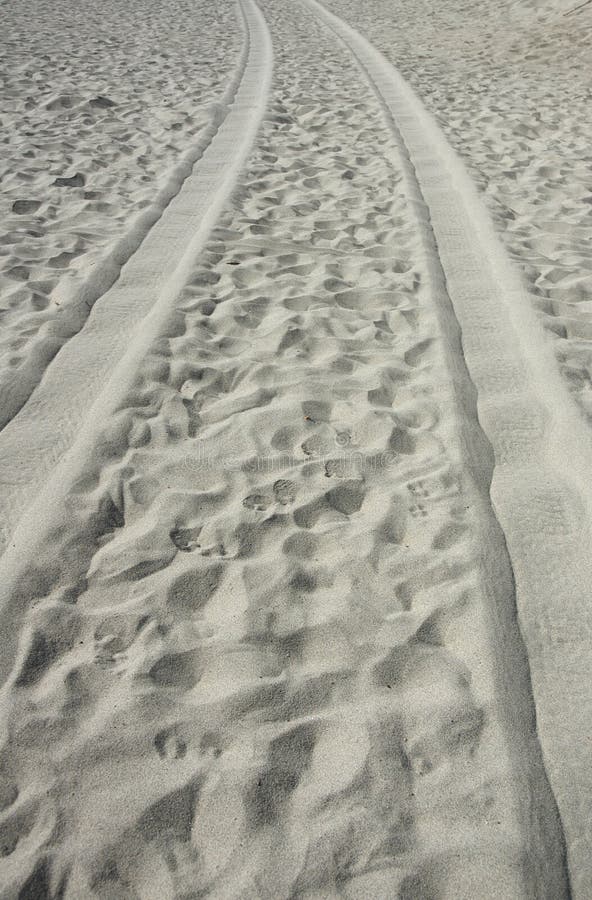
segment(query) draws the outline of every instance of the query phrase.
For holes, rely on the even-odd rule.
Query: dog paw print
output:
[[[158,732],[154,739],[154,746],[159,756],[163,759],[171,760],[184,758],[187,752],[187,745],[184,739],[176,732],[174,728],[164,729]]]
[[[276,502],[282,505],[288,505],[294,502],[296,495],[296,486],[292,481],[285,479],[280,479],[274,483],[273,488],[274,495]]]
[[[424,482],[419,480],[406,485],[410,495],[409,513],[416,518],[423,517],[427,517],[428,513],[425,505],[425,501],[429,496],[429,491]]]
[[[271,500],[266,494],[258,493],[254,493],[243,499],[243,506],[249,509],[260,511],[265,511],[270,504]]]
[[[201,531],[201,526],[194,528],[175,528],[170,533],[170,538],[177,549],[183,552],[190,552],[200,547],[198,539]]]

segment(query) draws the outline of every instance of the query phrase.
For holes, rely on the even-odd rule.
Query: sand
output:
[[[179,3],[175,15],[147,2],[101,8],[99,29],[90,7],[54,37],[61,54],[76,47],[79,89],[128,105],[127,141],[150,139],[142,176],[125,152],[106,158],[99,206],[79,208],[87,186],[57,186],[69,192],[33,266],[19,250],[28,226],[6,219],[13,265],[27,269],[26,291],[55,255],[54,238],[75,242],[92,231],[76,275],[56,269],[38,325],[3,383],[7,405],[0,441],[2,700],[0,898],[315,898],[485,898],[590,897],[588,730],[590,532],[592,441],[582,402],[557,354],[569,336],[553,339],[540,316],[524,250],[500,215],[502,175],[484,200],[471,123],[465,123],[467,167],[405,79],[420,91],[433,76],[419,61],[459,38],[420,16],[405,54],[398,12],[371,0],[362,10],[348,0],[243,0],[211,9]],[[76,116],[54,152],[92,170],[98,124],[80,133]],[[498,13],[538,35],[561,11],[523,6]],[[13,342],[33,313],[9,288],[5,334]],[[101,76],[86,61],[90,32],[116,44]],[[14,10],[14,44],[42,42],[41,26],[57,14],[40,6],[38,24],[25,29]],[[136,235],[109,278],[94,277],[122,235]],[[558,218],[567,194],[540,179],[543,197]],[[465,54],[465,116],[472,117],[472,44]],[[30,75],[14,67],[11,102],[22,103]],[[94,299],[62,329],[56,302],[76,311],[85,292]],[[519,146],[491,121],[484,142],[496,133],[518,160]],[[150,39],[155,52],[135,60],[131,48]],[[535,218],[528,210],[518,224],[531,241]],[[466,18],[467,10],[449,0],[439,12]],[[564,31],[547,56],[561,66]],[[43,206],[13,214],[51,221]],[[45,197],[48,167],[30,176]],[[473,27],[487,33],[488,17],[478,5]],[[60,336],[52,352],[37,351],[49,332]],[[170,117],[154,128],[155,101]],[[110,81],[111,58],[128,67]],[[137,228],[142,202],[153,212]],[[6,161],[10,195],[16,166]],[[58,127],[41,115],[39,129]],[[516,70],[515,86],[531,84]]]
[[[3,121],[5,136],[0,148],[1,201],[0,286],[2,290],[0,353],[0,427],[12,419],[40,381],[49,362],[68,339],[82,328],[96,299],[118,278],[121,268],[181,186],[210,133],[241,50],[240,26],[232,2],[201,6],[197,16],[191,3],[178,0],[164,7],[158,2],[103,3],[37,2],[11,5],[2,41]]]
[[[592,5],[579,6],[575,0],[479,2],[467,4],[372,0],[361,5],[353,0],[328,0],[328,7],[361,30],[396,65],[434,115],[454,148],[463,158],[488,207],[511,258],[522,273],[541,323],[555,341],[555,354],[567,384],[589,421],[592,415],[592,255],[589,242],[592,195],[590,181],[591,151],[589,46],[592,40]]]

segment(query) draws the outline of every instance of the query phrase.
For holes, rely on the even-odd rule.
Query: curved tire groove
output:
[[[199,252],[234,186],[253,144],[266,106],[272,71],[272,46],[265,20],[253,0],[239,0],[246,32],[242,60],[235,82],[229,89],[225,114],[182,187],[124,267],[116,283],[99,299],[83,329],[62,347],[27,403],[0,433],[0,550],[5,548],[12,533],[31,500],[35,497],[34,532],[38,527],[43,498],[38,496],[50,472],[71,449],[81,467],[96,437],[98,427],[115,409],[131,383],[137,365],[165,322]],[[50,498],[60,494],[59,482],[70,477],[58,469],[52,482]],[[70,455],[67,472],[78,468]]]
[[[469,175],[433,119],[399,73],[369,41],[315,0],[303,0],[351,51],[381,101],[389,124],[407,161],[407,188],[413,196],[431,272],[431,286],[448,346],[448,367],[454,386],[464,466],[469,466],[485,518],[482,562],[492,604],[492,639],[513,644],[499,653],[507,674],[499,688],[509,705],[509,730],[522,732],[523,745],[517,752],[517,765],[529,787],[525,819],[537,897],[569,896],[564,857],[566,843],[570,882],[576,896],[591,896],[592,880],[589,850],[592,836],[585,811],[592,798],[592,780],[585,760],[592,690],[589,686],[590,651],[582,637],[592,633],[589,597],[592,584],[592,543],[589,524],[592,495],[585,473],[592,470],[592,442],[576,408],[563,387],[549,343],[532,310],[527,293],[501,245]],[[534,695],[537,731],[529,736],[528,703],[516,703],[513,695],[521,680],[523,688]],[[508,566],[516,588],[506,597],[497,584],[509,552]],[[569,728],[565,728],[565,709],[570,709]],[[573,460],[573,469],[566,471],[565,459]],[[573,697],[582,700],[575,709]]]

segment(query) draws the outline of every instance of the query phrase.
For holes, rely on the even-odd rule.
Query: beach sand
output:
[[[293,0],[206,3],[68,5],[9,8],[6,118],[13,129],[0,157],[6,188],[2,240],[3,328],[0,349],[1,670],[0,898],[331,900],[456,900],[589,897],[592,890],[589,756],[592,558],[592,444],[585,388],[587,134],[584,116],[584,32],[556,6],[442,4]],[[574,100],[570,123],[558,124],[560,92]]]
[[[589,233],[592,222],[590,94],[591,80],[589,49],[592,38],[592,5],[560,0],[541,2],[506,0],[501,3],[419,2],[404,0],[370,0],[362,5],[351,0],[329,0],[327,6],[359,29],[395,64],[436,118],[454,148],[464,160],[487,205],[511,258],[523,275],[542,324],[554,340],[556,357],[568,385],[589,420],[592,414],[592,256]]]
[[[0,147],[1,200],[0,287],[2,291],[0,351],[0,426],[11,420],[40,381],[47,366],[63,344],[82,328],[94,303],[119,276],[120,270],[180,187],[209,135],[227,84],[241,52],[241,30],[233,3],[202,4],[197,13],[192,3],[120,2],[37,2],[7,6],[1,61],[4,139]]]

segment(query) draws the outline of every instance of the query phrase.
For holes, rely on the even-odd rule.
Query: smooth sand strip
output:
[[[117,407],[128,388],[140,361],[169,313],[174,297],[185,283],[187,274],[230,194],[248,156],[266,106],[272,70],[272,50],[266,23],[252,0],[241,0],[246,36],[242,63],[227,93],[224,118],[180,191],[124,268],[117,282],[97,303],[85,327],[61,349],[27,404],[0,434],[0,517],[2,524],[0,544],[3,548],[28,504],[38,493],[52,469],[76,441],[75,455],[82,470],[88,449],[94,445],[96,430]],[[39,499],[24,534],[39,527]],[[61,469],[61,475],[69,484],[71,468],[78,466],[69,458]],[[50,490],[51,497],[60,496],[60,474]]]
[[[592,800],[592,783],[588,751],[591,701],[589,636],[592,631],[592,613],[589,600],[592,583],[592,544],[590,532],[592,445],[590,435],[560,378],[551,347],[534,315],[527,294],[498,240],[473,183],[430,114],[395,69],[371,44],[338,18],[309,0],[358,56],[402,135],[429,211],[448,290],[461,330],[466,365],[477,390],[480,423],[494,447],[496,461],[491,493],[497,516],[505,533],[516,579],[519,620],[528,653],[537,711],[538,731],[549,779],[556,796],[565,831],[574,897],[588,897],[592,894],[591,831],[587,811]]]

